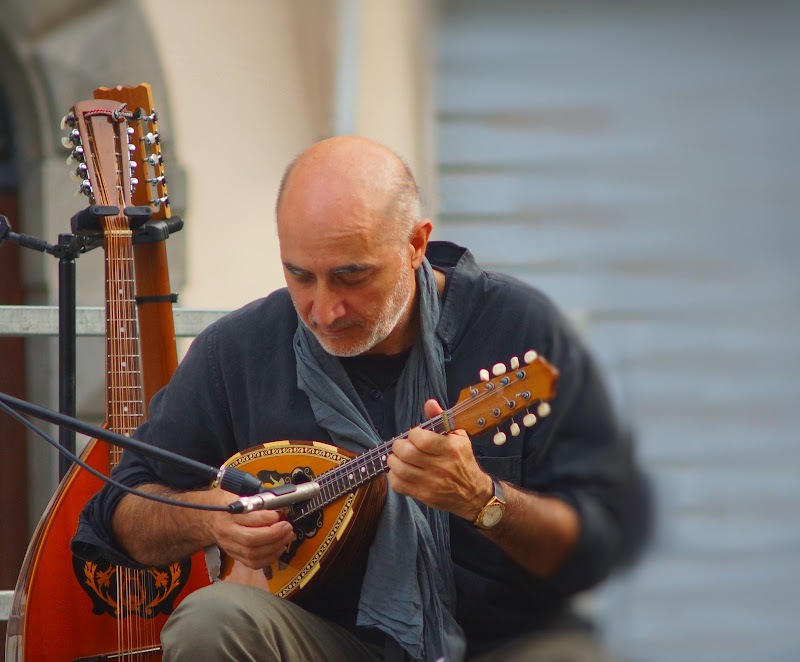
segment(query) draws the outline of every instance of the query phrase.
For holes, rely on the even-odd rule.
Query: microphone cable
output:
[[[46,433],[0,400],[0,408],[30,430],[37,434],[58,451],[79,466],[105,482],[127,493],[164,504],[193,509],[208,511],[231,512],[231,506],[215,506],[182,502],[153,494],[145,493],[129,487],[103,474],[85,463],[78,457],[55,440]]]

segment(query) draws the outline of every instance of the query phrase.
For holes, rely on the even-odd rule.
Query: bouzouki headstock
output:
[[[67,163],[75,165],[75,176],[80,182],[78,193],[84,193],[93,205],[116,206],[120,211],[132,205],[132,191],[136,182],[131,173],[133,167],[130,157],[131,147],[126,119],[130,114],[123,104],[106,100],[88,100],[75,104],[64,119],[61,125],[71,130],[62,140],[64,147],[73,148]],[[104,232],[124,228],[108,227],[114,217],[109,216],[101,219]]]
[[[134,188],[132,196],[134,205],[151,207],[153,211],[152,220],[160,220],[170,218],[170,207],[161,144],[151,86],[147,82],[134,86],[101,87],[94,90],[94,97],[124,103],[131,114],[128,124],[131,144],[136,147],[131,152],[136,164],[135,171],[140,181],[139,185]]]
[[[484,434],[496,429],[507,420],[520,415],[524,426],[530,427],[541,417],[547,416],[550,412],[549,400],[554,397],[559,371],[548,361],[531,350],[524,355],[525,365],[521,365],[518,357],[512,357],[508,370],[501,362],[492,367],[493,378],[486,369],[481,371],[481,382],[462,390],[456,404],[442,415],[447,429],[463,429],[472,435]],[[505,433],[498,430],[494,436],[495,444],[500,445],[506,441]],[[520,431],[519,425],[514,422],[511,426],[511,432],[515,437]]]

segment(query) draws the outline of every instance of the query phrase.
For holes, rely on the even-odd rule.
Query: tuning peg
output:
[[[520,427],[516,422],[512,422],[510,426],[510,430],[511,434],[515,437],[519,435],[521,431]]]
[[[127,134],[130,136],[134,135],[135,133],[135,129],[132,127],[128,126],[126,130]]]
[[[168,207],[170,203],[168,195],[163,197],[149,200],[149,202],[153,207],[157,208],[161,206],[162,204]]]
[[[72,129],[67,136],[63,136],[61,139],[61,143],[65,148],[70,149],[75,145],[79,145],[81,141],[80,132],[76,129]]]
[[[167,178],[163,175],[159,175],[161,176],[151,178],[147,178],[146,181],[151,184],[164,184],[167,182]]]
[[[137,149],[135,145],[131,143],[129,143],[127,147],[129,152],[131,153],[136,151],[136,149]]]
[[[537,419],[535,415],[529,412],[523,418],[523,425],[526,427],[532,427],[536,423]]]
[[[537,412],[540,418],[547,417],[551,412],[551,407],[549,403],[545,402],[541,402],[537,408]]]
[[[488,382],[490,378],[489,371],[485,369],[481,369],[479,373],[479,374],[481,381]]]
[[[503,374],[505,374],[506,370],[505,364],[501,363],[496,363],[492,368],[492,372],[495,376],[499,376]]]
[[[507,438],[504,432],[498,431],[493,437],[493,443],[496,445],[502,445],[506,442]]]
[[[130,180],[131,185],[132,189],[137,185],[138,185],[139,181],[137,178],[131,177]]]
[[[129,167],[130,171],[133,171],[138,165],[137,161],[131,160],[129,162]]]
[[[526,364],[530,364],[538,358],[538,354],[534,350],[530,350],[525,353],[524,357],[523,357],[526,363]]]
[[[92,189],[89,179],[81,181],[81,182],[75,194],[75,197],[79,197],[82,194],[87,195],[85,196],[91,197]]]
[[[81,163],[85,162],[85,155],[84,150],[81,145],[77,145],[72,151],[66,160],[67,165],[70,166],[75,162]]]
[[[60,125],[61,130],[65,130],[69,127],[74,127],[77,121],[76,116],[71,112],[66,115],[62,117]]]
[[[514,370],[518,369],[520,365],[519,358],[515,356],[512,356],[510,360],[510,367],[513,371]]]
[[[149,146],[160,143],[160,137],[157,133],[149,132],[139,139]]]
[[[78,182],[84,180],[88,178],[88,166],[84,163],[80,163],[75,170],[70,170],[70,176],[74,181]]]

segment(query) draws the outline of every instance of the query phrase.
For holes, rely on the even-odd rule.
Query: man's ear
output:
[[[428,219],[421,219],[413,228],[409,243],[412,250],[412,266],[415,270],[420,266],[423,260],[432,229],[432,222]]]

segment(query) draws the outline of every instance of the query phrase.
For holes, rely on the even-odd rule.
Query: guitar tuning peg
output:
[[[135,134],[135,130],[134,128],[129,126],[126,131],[129,136],[131,136]]]
[[[510,367],[513,371],[514,370],[518,369],[520,365],[519,358],[515,356],[512,356],[510,360]]]
[[[127,147],[128,147],[128,151],[131,152],[131,153],[136,151],[136,147],[134,144],[130,143],[129,143]]]
[[[75,170],[70,170],[70,176],[72,180],[78,182],[88,178],[88,166],[84,163],[80,163]]]
[[[523,425],[526,427],[532,427],[536,423],[537,419],[535,415],[531,413],[527,413],[523,418]]]
[[[162,204],[168,207],[170,203],[168,195],[163,197],[149,200],[150,205],[157,209]]]
[[[551,407],[549,403],[545,402],[541,402],[537,408],[537,412],[540,418],[547,417],[551,412]]]
[[[493,443],[499,446],[504,444],[507,440],[507,436],[503,432],[499,431],[493,436]]]
[[[86,196],[90,197],[92,193],[92,189],[91,184],[89,180],[83,180],[80,184],[74,196],[78,197],[82,194],[86,195]]]
[[[485,369],[481,369],[479,373],[479,374],[481,381],[488,382],[490,378],[489,371]]]
[[[67,165],[70,166],[75,162],[83,163],[85,160],[85,156],[83,148],[78,144],[73,150],[67,158],[66,161]]]
[[[129,168],[132,172],[138,165],[137,162],[133,160],[130,160],[129,163]]]
[[[153,154],[145,159],[145,160],[154,167],[161,164],[162,160],[162,156],[159,154]]]
[[[148,145],[151,146],[160,142],[160,137],[157,133],[149,132],[141,138],[139,139],[144,142]]]
[[[523,357],[526,363],[526,364],[530,364],[538,358],[538,356],[537,352],[533,350],[530,350],[525,353],[524,357]]]
[[[510,430],[511,434],[515,437],[519,435],[521,431],[520,427],[516,422],[512,422],[510,426]]]
[[[80,132],[76,129],[72,129],[67,136],[63,136],[61,139],[61,143],[65,148],[70,149],[74,146],[80,144],[81,140],[80,136]]]
[[[72,113],[68,113],[68,114],[62,117],[60,125],[61,130],[65,130],[69,127],[74,127],[77,120],[76,116]]]
[[[499,376],[503,374],[505,374],[506,370],[505,364],[501,363],[496,363],[492,368],[492,372],[495,376]]]
[[[139,181],[137,178],[131,177],[130,180],[131,186],[132,188],[138,185]]]

